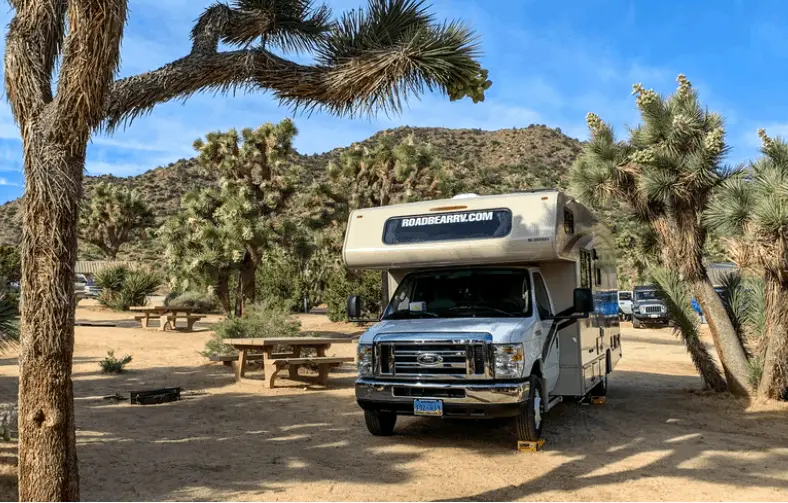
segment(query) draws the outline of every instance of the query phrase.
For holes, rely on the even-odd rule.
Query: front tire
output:
[[[525,409],[521,414],[516,417],[516,429],[518,440],[524,441],[535,442],[541,439],[543,421],[542,416],[544,413],[544,403],[542,395],[542,390],[539,381],[535,376],[531,376],[529,394]]]
[[[632,324],[634,329],[638,329],[642,328],[642,326],[640,320],[639,320],[633,316],[632,320]]]
[[[393,435],[394,430],[397,418],[396,414],[384,413],[369,411],[365,411],[365,421],[368,431],[375,436],[389,436]]]
[[[590,396],[595,397],[604,397],[607,395],[608,385],[608,375],[605,375],[602,379],[590,392]]]

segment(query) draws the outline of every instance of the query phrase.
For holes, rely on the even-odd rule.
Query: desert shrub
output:
[[[97,272],[95,276],[95,283],[105,291],[112,292],[119,292],[123,285],[127,273],[130,272],[128,268],[123,266],[116,266],[103,269]]]
[[[96,276],[96,283],[103,289],[98,299],[101,304],[112,309],[120,311],[128,310],[132,306],[144,305],[146,295],[153,294],[162,282],[162,278],[158,273],[141,270],[131,270],[122,266],[118,266],[101,270]]]
[[[99,364],[102,369],[103,373],[119,373],[123,372],[125,366],[132,361],[132,357],[129,355],[125,355],[122,359],[117,359],[114,355],[114,350],[107,350],[107,356]]]
[[[301,303],[301,286],[296,261],[289,257],[284,253],[267,253],[256,273],[256,297],[260,300],[282,305],[290,311],[298,310]]]
[[[218,310],[219,304],[216,296],[205,293],[193,291],[188,291],[175,295],[174,297],[168,296],[165,300],[165,306],[175,308],[190,309],[202,313],[214,312]]]
[[[215,334],[206,344],[205,349],[201,354],[206,357],[221,355],[233,355],[238,353],[232,347],[224,344],[222,339],[231,338],[248,338],[255,337],[264,338],[287,337],[297,337],[302,336],[300,321],[292,317],[287,307],[269,300],[248,306],[242,317],[229,316],[213,326]]]
[[[14,300],[9,297],[9,292],[4,292],[0,294],[0,353],[4,352],[9,347],[19,341],[18,306],[18,300]]]
[[[377,317],[382,310],[381,303],[382,290],[381,273],[377,271],[366,271],[359,273],[342,270],[338,270],[329,277],[324,293],[324,300],[328,306],[328,316],[331,321],[347,321],[346,311],[347,299],[350,295],[360,295],[363,299],[364,317]]]

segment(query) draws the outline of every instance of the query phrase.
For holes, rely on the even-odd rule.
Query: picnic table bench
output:
[[[194,315],[192,309],[182,308],[171,308],[163,306],[133,306],[129,310],[140,313],[133,318],[141,323],[143,328],[150,328],[149,323],[152,317],[159,320],[159,330],[164,331],[168,325],[173,329],[176,329],[176,323],[178,319],[182,319],[186,321],[186,329],[190,331],[192,330],[196,322],[204,318],[204,315]]]
[[[273,388],[275,380],[281,370],[288,367],[290,380],[301,380],[298,372],[299,368],[308,364],[315,364],[318,368],[317,383],[323,385],[327,383],[328,376],[330,369],[346,362],[354,362],[354,357],[326,357],[326,351],[333,344],[351,343],[353,339],[345,338],[333,338],[304,337],[300,338],[260,338],[224,339],[224,343],[233,347],[239,352],[237,361],[229,360],[234,367],[236,380],[241,382],[244,378],[248,361],[262,359],[265,374],[264,387]],[[314,349],[318,354],[314,357],[302,357],[303,349]],[[275,347],[288,346],[293,349],[288,353],[274,353]],[[252,350],[263,354],[249,354]]]

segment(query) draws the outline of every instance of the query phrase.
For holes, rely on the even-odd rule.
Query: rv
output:
[[[349,217],[342,260],[349,269],[385,271],[385,307],[376,324],[360,337],[357,356],[358,376],[355,387],[357,402],[364,411],[366,426],[372,435],[392,435],[398,415],[477,419],[503,417],[515,418],[519,440],[535,442],[540,440],[544,413],[563,400],[606,395],[608,375],[622,356],[618,315],[615,256],[609,233],[584,206],[558,190],[544,189],[512,194],[485,196],[466,195],[454,198],[355,210]],[[360,319],[364,300],[351,295],[347,307],[349,318]]]

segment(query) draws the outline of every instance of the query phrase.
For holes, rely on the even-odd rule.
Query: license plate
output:
[[[649,317],[652,318],[656,318],[660,315],[654,314],[650,314]]]
[[[424,400],[416,399],[414,402],[414,415],[427,416],[443,416],[443,404],[441,400]]]

